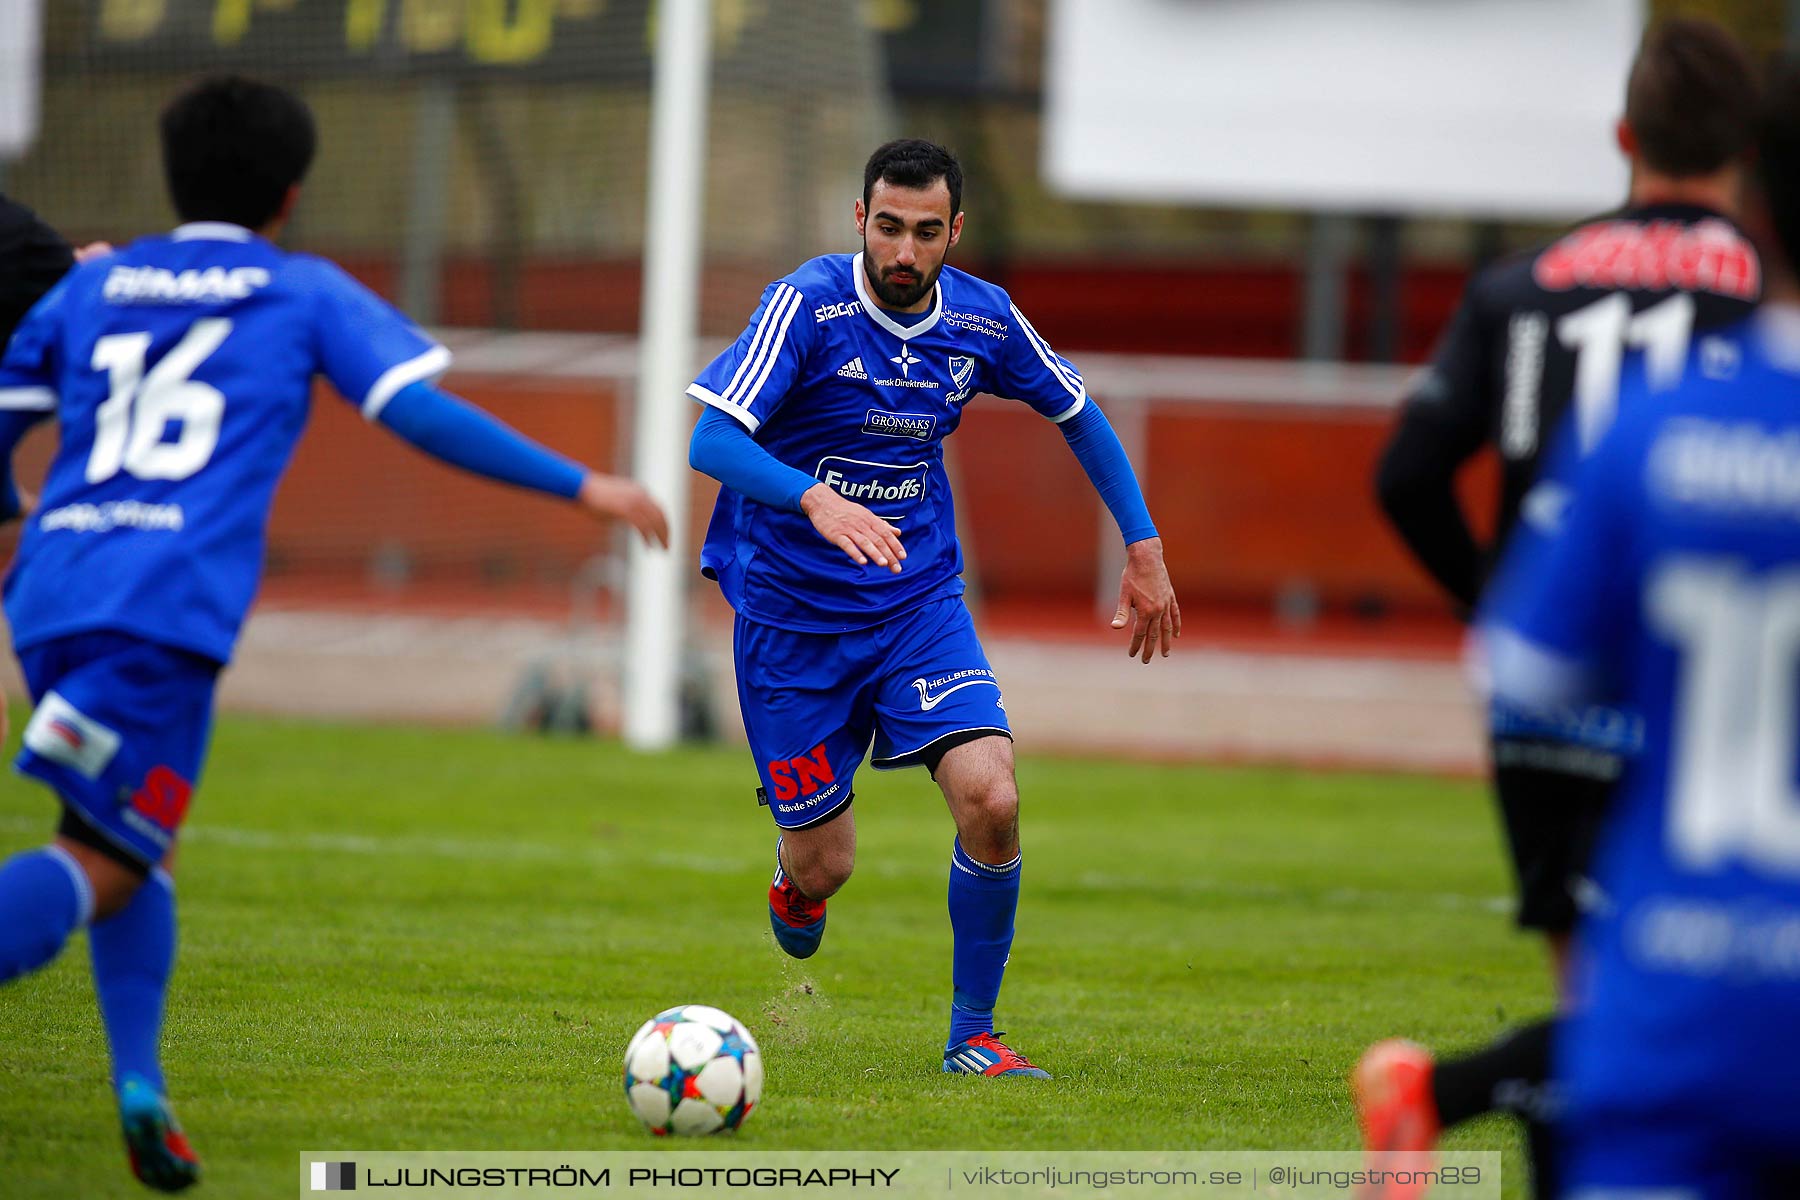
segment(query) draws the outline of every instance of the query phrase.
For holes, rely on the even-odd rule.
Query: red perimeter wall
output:
[[[1192,602],[1262,603],[1298,581],[1311,585],[1327,604],[1437,608],[1437,593],[1409,561],[1379,518],[1368,481],[1387,425],[1385,415],[1351,411],[1298,414],[1237,406],[1182,406],[1153,410],[1147,441],[1146,485],[1180,595]],[[323,394],[276,507],[271,536],[271,566],[280,576],[362,577],[381,546],[404,546],[415,578],[475,586],[560,581],[606,542],[580,514],[524,494],[479,485],[425,459],[365,424],[349,406]],[[1055,428],[1018,406],[982,397],[949,444],[971,567],[990,598],[1039,602],[1080,602],[1093,595],[1102,515],[1092,491]],[[614,461],[614,401],[591,385],[556,385],[464,377],[450,381],[455,389],[536,437],[600,463]],[[690,546],[697,546],[716,488],[695,478]],[[1471,499],[1492,494],[1492,472],[1482,463],[1473,474]]]

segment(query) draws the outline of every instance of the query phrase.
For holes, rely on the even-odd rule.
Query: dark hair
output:
[[[316,137],[312,115],[303,101],[283,88],[234,75],[207,78],[186,90],[164,109],[159,120],[165,175],[174,207],[182,221],[224,221],[257,230],[276,216],[290,188],[303,179],[315,153]]]
[[[874,151],[865,166],[863,196],[865,208],[870,204],[873,187],[878,180],[895,186],[916,189],[926,189],[939,180],[943,180],[949,192],[951,219],[960,209],[963,181],[962,169],[954,154],[939,144],[921,139],[897,139],[883,144]]]
[[[1753,139],[1759,94],[1755,70],[1745,48],[1721,26],[1705,19],[1677,18],[1660,22],[1646,33],[1628,81],[1625,120],[1634,133],[1643,162],[1655,170],[1678,178],[1713,174],[1744,153]]]
[[[1791,271],[1800,270],[1800,57],[1791,52],[1774,60],[1770,68],[1756,154],[1756,172],[1778,247],[1765,247],[1765,251],[1778,251]]]

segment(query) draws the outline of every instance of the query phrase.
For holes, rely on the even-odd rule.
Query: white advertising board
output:
[[[0,0],[0,160],[15,158],[23,154],[36,139],[39,127],[42,52],[42,0]]]
[[[1565,218],[1613,206],[1623,200],[1627,171],[1612,136],[1643,21],[1642,0],[1052,0],[1046,78],[1044,173],[1054,188],[1080,198],[1358,211]]]

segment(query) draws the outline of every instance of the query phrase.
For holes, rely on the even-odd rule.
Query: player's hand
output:
[[[1163,558],[1161,538],[1149,538],[1129,545],[1127,563],[1122,575],[1118,607],[1111,624],[1114,629],[1132,628],[1128,656],[1140,658],[1147,665],[1160,644],[1162,656],[1167,657],[1181,631],[1180,611]]]
[[[826,484],[819,482],[802,495],[801,506],[820,536],[843,551],[851,560],[860,566],[873,562],[898,574],[906,556],[897,529],[862,505],[844,497]]]
[[[73,255],[77,264],[82,264],[97,258],[112,254],[114,250],[113,244],[102,241],[97,241],[73,250]]]
[[[646,489],[628,478],[589,472],[584,480],[577,498],[584,507],[599,516],[625,520],[635,528],[648,544],[669,548],[669,527],[667,515]]]

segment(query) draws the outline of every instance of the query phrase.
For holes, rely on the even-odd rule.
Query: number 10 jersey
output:
[[[272,494],[306,423],[315,375],[323,375],[371,421],[400,389],[446,370],[450,353],[332,263],[287,252],[235,225],[191,224],[74,268],[24,319],[0,363],[0,408],[55,414],[61,437],[38,504],[27,523],[5,589],[5,611],[18,649],[70,634],[110,629],[226,662],[260,580]]]

